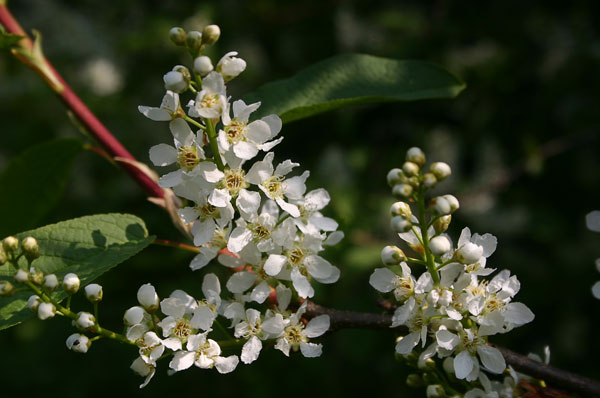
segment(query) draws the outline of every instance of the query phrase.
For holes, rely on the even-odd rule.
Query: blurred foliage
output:
[[[314,0],[294,1],[251,0],[102,2],[87,0],[22,0],[8,3],[26,30],[37,29],[43,33],[46,55],[87,103],[136,157],[145,162],[149,146],[171,139],[167,127],[145,119],[136,110],[138,104],[159,105],[163,93],[162,75],[176,63],[189,63],[187,56],[167,41],[169,27],[199,28],[208,23],[219,23],[224,34],[213,52],[214,58],[235,49],[248,61],[248,70],[230,85],[230,94],[236,99],[275,79],[288,78],[302,68],[338,53],[357,52],[398,59],[419,59],[443,65],[469,85],[457,99],[358,106],[285,125],[277,154],[280,160],[290,158],[312,171],[308,189],[324,186],[334,198],[326,213],[340,220],[347,237],[338,248],[329,249],[328,258],[342,269],[342,279],[332,288],[318,289],[315,299],[321,304],[344,309],[379,311],[367,277],[379,263],[379,248],[398,239],[389,231],[387,211],[392,201],[384,181],[387,170],[401,164],[406,148],[420,145],[432,160],[447,161],[453,168],[453,176],[440,187],[440,192],[453,192],[462,202],[450,231],[457,236],[463,226],[497,235],[500,247],[490,260],[492,266],[512,269],[524,287],[517,297],[536,313],[536,321],[493,341],[521,352],[540,352],[547,343],[552,348],[551,364],[592,377],[600,378],[599,345],[593,319],[600,315],[600,303],[591,296],[590,287],[600,276],[592,264],[600,254],[599,235],[585,229],[584,215],[600,206],[599,121],[600,56],[599,7],[597,2],[533,2],[369,1]],[[324,394],[423,396],[423,392],[405,389],[406,370],[393,359],[393,332],[344,330],[324,338],[324,356],[318,359],[286,358],[273,350],[265,350],[257,362],[226,376],[194,369],[168,378],[164,364],[147,389],[137,392],[142,380],[127,369],[137,354],[115,343],[96,344],[85,357],[65,350],[64,341],[73,329],[64,321],[33,321],[0,334],[2,394],[60,392],[64,397],[115,394],[165,394],[186,393],[256,396]],[[57,137],[80,137],[61,104],[36,75],[5,54],[0,57],[0,110],[1,120],[0,171],[9,159],[37,143]],[[79,156],[63,200],[40,225],[79,216],[107,212],[133,213],[145,220],[150,232],[164,239],[181,239],[166,215],[144,200],[143,192],[123,173],[92,152]],[[176,287],[198,293],[202,277],[186,268],[191,255],[153,246],[101,278],[105,295],[101,310],[108,327],[119,328],[123,311],[135,303],[135,291],[142,283],[153,283],[163,297]],[[82,299],[74,308],[86,308]]]

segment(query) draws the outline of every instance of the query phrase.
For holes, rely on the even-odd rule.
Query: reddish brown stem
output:
[[[199,253],[200,251],[198,247],[182,243],[161,239],[156,239],[152,242],[157,245],[169,247],[173,247],[187,251],[193,252],[195,253]]]
[[[42,62],[52,75],[52,78],[61,83],[63,87],[58,91],[52,84],[50,85],[66,106],[67,106],[90,133],[112,157],[119,157],[135,161],[136,159],[127,150],[96,117],[73,91],[45,57]],[[118,163],[150,196],[162,198],[164,195],[162,188],[154,181],[135,167],[130,164],[123,162]],[[27,35],[5,5],[0,5],[0,22],[9,33],[25,36],[18,44],[23,48],[29,50],[33,49],[33,42]],[[16,52],[12,53],[20,60],[33,69],[39,74],[49,83],[49,77],[46,73],[40,69],[39,65],[34,65]]]

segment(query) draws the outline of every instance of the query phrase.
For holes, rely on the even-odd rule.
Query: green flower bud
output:
[[[408,161],[403,164],[402,169],[405,174],[410,177],[416,176],[418,175],[420,170],[419,165],[413,162]]]
[[[409,204],[408,203],[399,201],[392,204],[391,209],[390,207],[390,212],[392,216],[401,216],[410,220],[412,216],[412,212]]]
[[[32,312],[37,313],[38,309],[39,306],[42,302],[39,296],[35,295],[31,295],[33,296],[30,296],[27,302],[27,306]]]
[[[417,363],[418,368],[422,370],[431,370],[435,369],[436,365],[434,360],[431,358],[427,358],[427,359],[420,357]]]
[[[405,199],[410,198],[413,192],[413,188],[411,185],[405,184],[398,184],[393,186],[392,191],[392,195],[397,198],[401,199]]]
[[[22,269],[18,269],[14,277],[16,282],[21,283],[25,283],[29,281],[29,273],[26,271]]]
[[[402,183],[406,181],[406,178],[402,170],[398,168],[393,168],[395,169],[390,170],[387,175],[387,181],[389,186],[392,187],[398,184]]]
[[[406,157],[406,161],[412,162],[418,164],[416,165],[422,166],[425,164],[426,160],[425,154],[424,153],[420,148],[416,147],[411,147],[407,152]]]
[[[451,170],[450,166],[446,163],[442,162],[435,162],[430,165],[430,172],[434,174],[438,180],[442,180],[446,178],[451,175]]]
[[[38,270],[33,267],[30,268],[30,273],[29,280],[35,284],[40,286],[43,282],[44,278],[44,274],[42,271]]]
[[[414,373],[407,375],[406,383],[408,387],[413,388],[419,388],[423,386],[423,381],[420,375],[415,373]]]
[[[220,30],[219,26],[215,25],[209,25],[204,28],[202,35],[202,43],[204,44],[211,45],[213,44],[219,39],[220,35]]]
[[[43,280],[43,285],[44,289],[48,292],[52,292],[53,291],[58,287],[59,283],[57,276],[54,274],[49,274],[51,275],[46,275]]]
[[[446,231],[448,228],[451,222],[452,216],[450,215],[446,215],[438,218],[434,221],[433,226],[436,232],[436,234],[440,234]]]
[[[103,297],[103,291],[102,286],[101,286],[97,284],[90,284],[85,287],[85,294],[87,299],[92,303],[101,301]]]
[[[71,295],[76,293],[79,290],[80,286],[80,281],[79,277],[75,274],[73,273],[69,273],[64,276],[63,281],[63,288],[67,293]]]
[[[5,238],[2,242],[2,246],[3,246],[5,252],[13,252],[17,250],[18,248],[19,243],[18,239],[12,236],[10,236]]]
[[[189,49],[194,53],[196,53],[200,50],[201,46],[203,43],[203,35],[201,32],[197,31],[191,31],[186,33],[186,44]]]
[[[382,250],[381,255],[381,259],[383,264],[388,266],[395,265],[399,265],[401,262],[406,260],[406,256],[403,251],[396,246],[385,246]]]
[[[0,297],[9,297],[13,295],[15,290],[14,286],[11,282],[7,281],[0,281]]]
[[[169,37],[172,42],[176,45],[178,46],[182,46],[186,44],[186,33],[184,29],[180,27],[174,27],[170,29],[169,33]]]
[[[423,175],[423,184],[426,188],[430,188],[434,187],[437,183],[438,181],[436,177],[433,173],[427,173]]]
[[[401,216],[396,216],[391,219],[391,227],[394,232],[401,233],[408,232],[412,227],[412,223],[408,220]]]
[[[444,389],[442,385],[438,384],[434,384],[436,385],[431,385],[427,386],[426,393],[427,398],[442,398],[446,397],[446,394]]]
[[[25,256],[29,262],[31,262],[39,257],[40,251],[38,243],[36,239],[32,237],[27,237],[23,239],[21,244],[22,250]]]

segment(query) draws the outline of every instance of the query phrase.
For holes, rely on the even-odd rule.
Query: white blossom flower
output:
[[[149,311],[153,311],[158,308],[159,302],[159,298],[153,285],[148,283],[143,285],[138,289],[137,296],[138,301],[145,309]]]
[[[306,301],[300,307],[297,312],[293,314],[288,318],[288,322],[284,329],[283,334],[277,341],[275,348],[281,351],[288,357],[290,349],[294,351],[300,350],[305,357],[317,357],[321,355],[322,351],[322,344],[309,343],[309,339],[321,336],[329,329],[330,323],[329,315],[320,315],[310,320],[306,326],[299,320],[306,310]]]
[[[179,339],[183,342],[187,341],[187,338],[194,333],[194,329],[191,324],[190,319],[194,311],[198,306],[196,300],[182,290],[177,290],[171,293],[170,297],[162,300],[160,304],[162,314],[168,315],[157,324],[162,330],[164,337],[174,337]]]
[[[300,217],[300,212],[297,206],[285,201],[284,197],[294,200],[301,199],[306,190],[305,182],[309,175],[307,170],[300,176],[293,177],[285,180],[285,176],[295,167],[299,165],[288,160],[281,163],[274,169],[272,162],[274,155],[272,151],[266,154],[264,159],[253,164],[246,177],[246,181],[252,184],[258,185],[268,198],[274,200],[283,210],[287,212],[293,217]]]
[[[190,324],[194,328],[206,331],[210,329],[215,319],[217,318],[219,309],[221,304],[221,299],[220,297],[221,289],[219,280],[215,274],[206,274],[203,279],[202,289],[205,299],[198,302],[197,308],[194,309]]]
[[[80,334],[76,333],[69,336],[66,341],[66,345],[68,349],[78,353],[87,353],[88,350],[91,344],[91,342],[87,336]]]
[[[168,366],[175,371],[179,371],[187,369],[194,365],[203,369],[209,369],[215,367],[219,373],[223,374],[232,372],[236,368],[239,361],[238,357],[234,355],[227,357],[222,357],[220,347],[216,341],[206,338],[207,332],[190,336],[186,345],[187,350],[177,351]]]
[[[177,113],[179,109],[180,102],[179,101],[179,94],[172,91],[167,91],[165,95],[162,100],[160,107],[138,106],[138,111],[148,118],[154,121],[169,121],[173,119],[178,117]]]
[[[135,373],[143,377],[145,377],[145,381],[139,386],[140,389],[145,387],[153,377],[155,373],[155,366],[149,364],[145,362],[142,358],[138,357],[133,362],[130,367]]]
[[[224,81],[222,75],[215,71],[211,71],[202,81],[202,90],[198,92],[195,101],[191,101],[188,105],[189,109],[189,115],[192,117],[199,117],[211,119],[215,119],[220,117],[222,112],[226,107],[226,94]]]
[[[411,271],[406,262],[402,262],[400,265],[402,270],[402,275],[398,275],[387,268],[379,268],[375,269],[369,280],[370,285],[377,290],[383,293],[387,293],[393,291],[396,300],[403,302],[414,293],[414,288],[415,280],[411,275]]]

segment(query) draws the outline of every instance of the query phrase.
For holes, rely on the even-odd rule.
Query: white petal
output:
[[[420,339],[420,331],[416,331],[409,334],[401,339],[396,345],[395,349],[397,353],[402,354],[409,354],[418,343]]]
[[[497,238],[493,235],[487,233],[482,236],[478,235],[479,234],[474,234],[472,239],[473,243],[474,243],[483,247],[483,256],[488,257],[492,255],[496,249],[497,245]]]
[[[255,361],[258,357],[262,348],[262,343],[258,337],[252,336],[244,345],[242,349],[241,357],[242,363],[249,364]]]
[[[178,214],[184,223],[188,224],[196,220],[199,216],[199,214],[197,210],[193,207],[185,207],[178,210]]]
[[[214,219],[209,218],[203,221],[197,220],[199,221],[195,222],[191,229],[194,239],[193,240],[195,246],[200,246],[210,241],[213,237],[216,227]]]
[[[477,349],[478,354],[483,366],[493,373],[500,374],[506,369],[506,364],[504,359],[502,355],[499,350],[493,347],[487,346],[478,346]]]
[[[202,176],[207,182],[212,183],[216,183],[224,177],[224,173],[220,171],[217,167],[213,162],[206,161],[204,162],[200,162],[194,169],[194,174]]]
[[[150,148],[149,153],[150,159],[155,166],[166,166],[175,163],[177,160],[177,151],[173,146],[162,143],[154,146]]]
[[[248,160],[254,158],[258,153],[259,149],[255,144],[248,142],[241,141],[233,145],[233,151],[235,155],[241,159]]]
[[[399,278],[396,274],[390,270],[386,268],[376,268],[370,277],[369,282],[372,287],[381,292],[386,293],[392,291],[395,287],[394,282]]]
[[[227,246],[228,250],[232,252],[237,253],[241,251],[252,239],[253,235],[251,231],[245,227],[236,227],[232,232],[229,239]]]
[[[282,284],[281,284],[277,286],[276,291],[277,298],[278,302],[278,308],[282,311],[286,310],[291,300],[292,294],[292,292],[289,288]]]
[[[305,207],[309,208],[312,210],[320,210],[327,206],[330,201],[330,196],[328,192],[323,188],[319,188],[308,192],[305,196]]]
[[[303,298],[309,298],[314,296],[314,290],[310,284],[307,278],[303,275],[300,272],[297,268],[293,268],[291,272],[291,277],[294,287],[298,293],[299,296]]]
[[[596,232],[600,232],[600,211],[596,210],[591,212],[586,215],[586,225],[589,230]]]
[[[166,121],[171,120],[171,114],[166,110],[161,108],[144,106],[138,106],[138,110],[146,117],[154,121]]]
[[[328,315],[320,315],[310,320],[306,327],[304,332],[307,337],[312,338],[320,336],[324,334],[329,329],[330,325],[330,319]]]
[[[251,287],[255,283],[256,279],[256,274],[248,272],[242,271],[241,272],[237,272],[232,275],[227,282],[226,286],[228,290],[232,293],[243,293]]]
[[[519,302],[508,304],[504,313],[504,317],[506,321],[518,326],[528,323],[534,320],[535,316],[531,310],[524,304]]]
[[[295,199],[300,199],[305,192],[306,188],[305,182],[309,175],[309,171],[305,171],[301,176],[291,177],[293,178],[288,179],[283,182],[285,194],[288,198]]]
[[[218,261],[223,265],[230,268],[237,268],[244,265],[244,261],[236,257],[229,254],[220,254],[218,257]]]
[[[344,233],[341,231],[335,231],[331,233],[323,243],[323,245],[328,246],[334,246],[338,244],[344,237]]]
[[[248,130],[246,136],[247,138],[257,144],[261,144],[268,140],[272,135],[269,126],[265,121],[261,120],[257,120],[247,125]]]
[[[321,257],[316,255],[311,255],[305,258],[304,264],[309,274],[317,280],[322,279],[326,279],[334,272],[333,267],[328,261]]]
[[[194,315],[190,321],[190,326],[194,328],[201,329],[205,331],[211,328],[213,323],[217,316],[209,307],[205,306],[200,306],[194,311]]]
[[[236,204],[239,210],[247,215],[256,215],[261,201],[259,192],[249,191],[245,189],[240,189],[238,197],[236,200]]]
[[[392,319],[392,323],[391,327],[394,327],[405,324],[405,323],[412,313],[412,312],[415,307],[415,299],[411,296],[404,304],[396,309],[393,315]]]
[[[591,290],[593,295],[596,299],[600,299],[600,280],[593,285]]]
[[[253,289],[250,296],[251,300],[261,304],[268,298],[271,292],[271,289],[267,282],[263,281],[257,286]]]
[[[240,361],[236,355],[233,355],[228,357],[214,357],[215,366],[218,372],[222,374],[226,374],[234,371]]]
[[[261,120],[267,123],[269,126],[271,133],[271,138],[276,136],[281,130],[282,126],[282,120],[276,115],[274,114],[263,117]]]
[[[281,314],[274,314],[276,315],[265,320],[262,324],[262,330],[267,333],[275,337],[282,333],[285,326],[285,322]]]
[[[285,211],[289,213],[292,217],[298,217],[300,216],[300,212],[297,206],[286,202],[281,198],[276,198],[275,200],[280,207]]]
[[[169,123],[169,128],[175,140],[182,146],[189,146],[193,144],[195,136],[194,134],[185,120],[181,118],[177,118]]]
[[[214,206],[221,208],[225,207],[229,204],[231,200],[231,196],[228,190],[223,188],[224,189],[216,189],[212,191],[208,198],[208,202]]]
[[[474,366],[473,362],[474,360],[472,356],[470,355],[468,351],[462,351],[456,356],[454,360],[454,364],[455,374],[458,379],[465,379],[471,372]]]
[[[161,176],[158,182],[158,185],[163,188],[171,188],[182,183],[183,181],[182,174],[183,176],[183,172],[181,169],[169,173],[165,175]]]
[[[200,247],[200,253],[195,256],[192,260],[189,267],[193,270],[198,270],[202,268],[208,264],[212,260],[216,257],[220,249],[217,247]]]
[[[304,357],[309,358],[317,357],[321,356],[322,352],[322,344],[306,343],[302,342],[304,343],[300,343],[300,350]]]
[[[203,279],[202,287],[202,291],[204,295],[207,299],[215,295],[220,295],[221,289],[219,280],[216,275],[211,273],[212,274],[206,274]]]
[[[436,332],[436,339],[439,346],[450,351],[453,350],[460,341],[460,338],[455,334],[448,331],[449,330],[441,329]]]
[[[175,354],[172,360],[170,361],[169,366],[172,370],[179,371],[184,370],[190,368],[194,364],[195,352],[179,351],[175,353]]]
[[[287,257],[282,255],[271,254],[267,259],[264,265],[264,270],[268,275],[275,276],[281,272],[282,267],[287,264]]]

